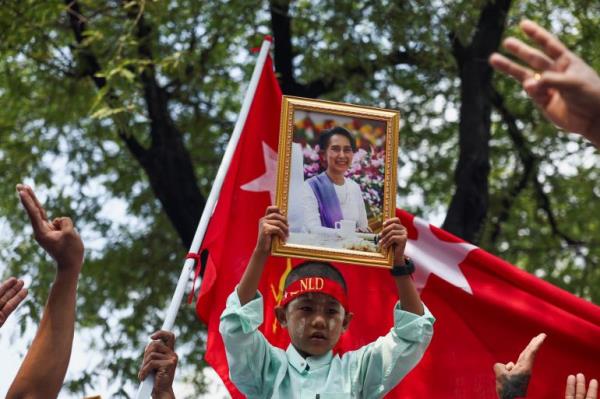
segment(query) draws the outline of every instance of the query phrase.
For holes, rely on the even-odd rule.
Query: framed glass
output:
[[[276,238],[272,247],[272,254],[351,263],[380,267],[391,267],[393,260],[392,250],[383,251],[377,244],[383,221],[395,215],[397,153],[400,116],[399,111],[294,97],[284,96],[282,105],[276,195],[276,204],[288,219],[290,234],[286,243]]]

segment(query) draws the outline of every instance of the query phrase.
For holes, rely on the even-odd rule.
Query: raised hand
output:
[[[520,23],[521,28],[542,50],[532,47],[513,37],[507,38],[503,44],[506,49],[524,62],[526,66],[520,65],[497,53],[490,56],[490,64],[496,69],[511,76],[520,82],[527,93],[540,108],[548,119],[563,129],[583,135],[600,147],[600,78],[594,70],[550,33],[532,21],[525,20]]]
[[[38,200],[33,191],[29,186],[19,184],[16,188],[22,203],[29,217],[33,230],[35,239],[44,250],[57,261],[59,269],[68,270],[72,270],[78,273],[80,271],[83,261],[84,247],[81,239],[74,227],[70,218],[66,217],[61,217],[49,220],[44,209]]]
[[[175,398],[172,388],[176,369],[178,361],[178,355],[174,352],[175,338],[173,333],[161,330],[154,333],[151,337],[154,340],[146,348],[144,355],[143,362],[138,375],[139,379],[144,380],[150,373],[155,372],[155,378],[153,392],[153,397],[164,398]]]
[[[256,248],[256,250],[262,253],[267,253],[270,251],[272,242],[274,236],[278,236],[283,242],[287,239],[289,232],[288,224],[286,217],[281,214],[277,206],[269,206],[266,210],[265,216],[259,220],[259,230]]]
[[[0,327],[3,325],[9,316],[23,300],[27,295],[27,289],[23,288],[24,282],[13,277],[10,278],[0,284]]]
[[[379,243],[382,248],[386,249],[393,246],[394,252],[394,263],[403,262],[404,252],[408,237],[406,228],[401,223],[399,218],[395,217],[394,218],[388,219],[383,223],[383,228],[380,235],[380,239]]]
[[[586,393],[585,380],[585,376],[580,373],[575,376],[573,375],[568,375],[566,386],[565,399],[597,399],[598,395],[598,382],[596,379],[592,379],[589,384],[588,389]]]
[[[546,334],[542,333],[532,339],[521,353],[516,363],[510,362],[506,364],[498,363],[493,366],[496,378],[496,390],[499,398],[504,399],[508,399],[525,396],[527,391],[528,385],[536,354],[546,337]]]

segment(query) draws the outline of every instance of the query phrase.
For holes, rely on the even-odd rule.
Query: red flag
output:
[[[436,317],[433,340],[423,360],[388,397],[417,398],[496,398],[492,367],[495,362],[515,361],[518,354],[533,336],[546,331],[548,337],[539,352],[529,390],[531,398],[559,397],[564,391],[564,382],[569,373],[583,372],[591,377],[600,377],[600,308],[555,287],[403,211],[396,211],[409,231],[408,255],[412,257],[417,267],[415,282],[422,291],[422,299]],[[233,397],[243,397],[229,379],[224,347],[218,328],[225,301],[239,280],[255,246],[259,219],[274,200],[281,92],[268,57],[251,108],[206,235],[203,248],[209,248],[209,257],[197,305],[197,314],[208,326],[206,360],[220,375]],[[395,283],[387,270],[336,263],[349,286],[349,306],[356,315],[335,349],[341,353],[358,348],[387,333],[392,325],[392,310],[397,298]],[[284,278],[293,265],[289,259],[271,257],[265,269],[260,287],[265,303],[264,322],[260,329],[272,344],[285,349],[290,341],[287,332],[276,323],[273,308],[282,292]]]

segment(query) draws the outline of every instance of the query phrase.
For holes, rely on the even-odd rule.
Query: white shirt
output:
[[[363,229],[368,228],[368,223],[366,210],[364,201],[360,187],[357,183],[348,178],[344,178],[344,184],[341,185],[333,184],[339,201],[344,220],[353,220],[357,222],[357,227]],[[332,230],[322,226],[320,216],[317,198],[309,184],[305,181],[303,184],[302,199],[302,205],[304,213],[304,226],[311,232],[323,231],[323,229]]]

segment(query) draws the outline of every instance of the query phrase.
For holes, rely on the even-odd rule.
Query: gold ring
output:
[[[541,74],[536,72],[536,73],[533,74],[533,78],[537,81],[539,81],[541,78]]]

